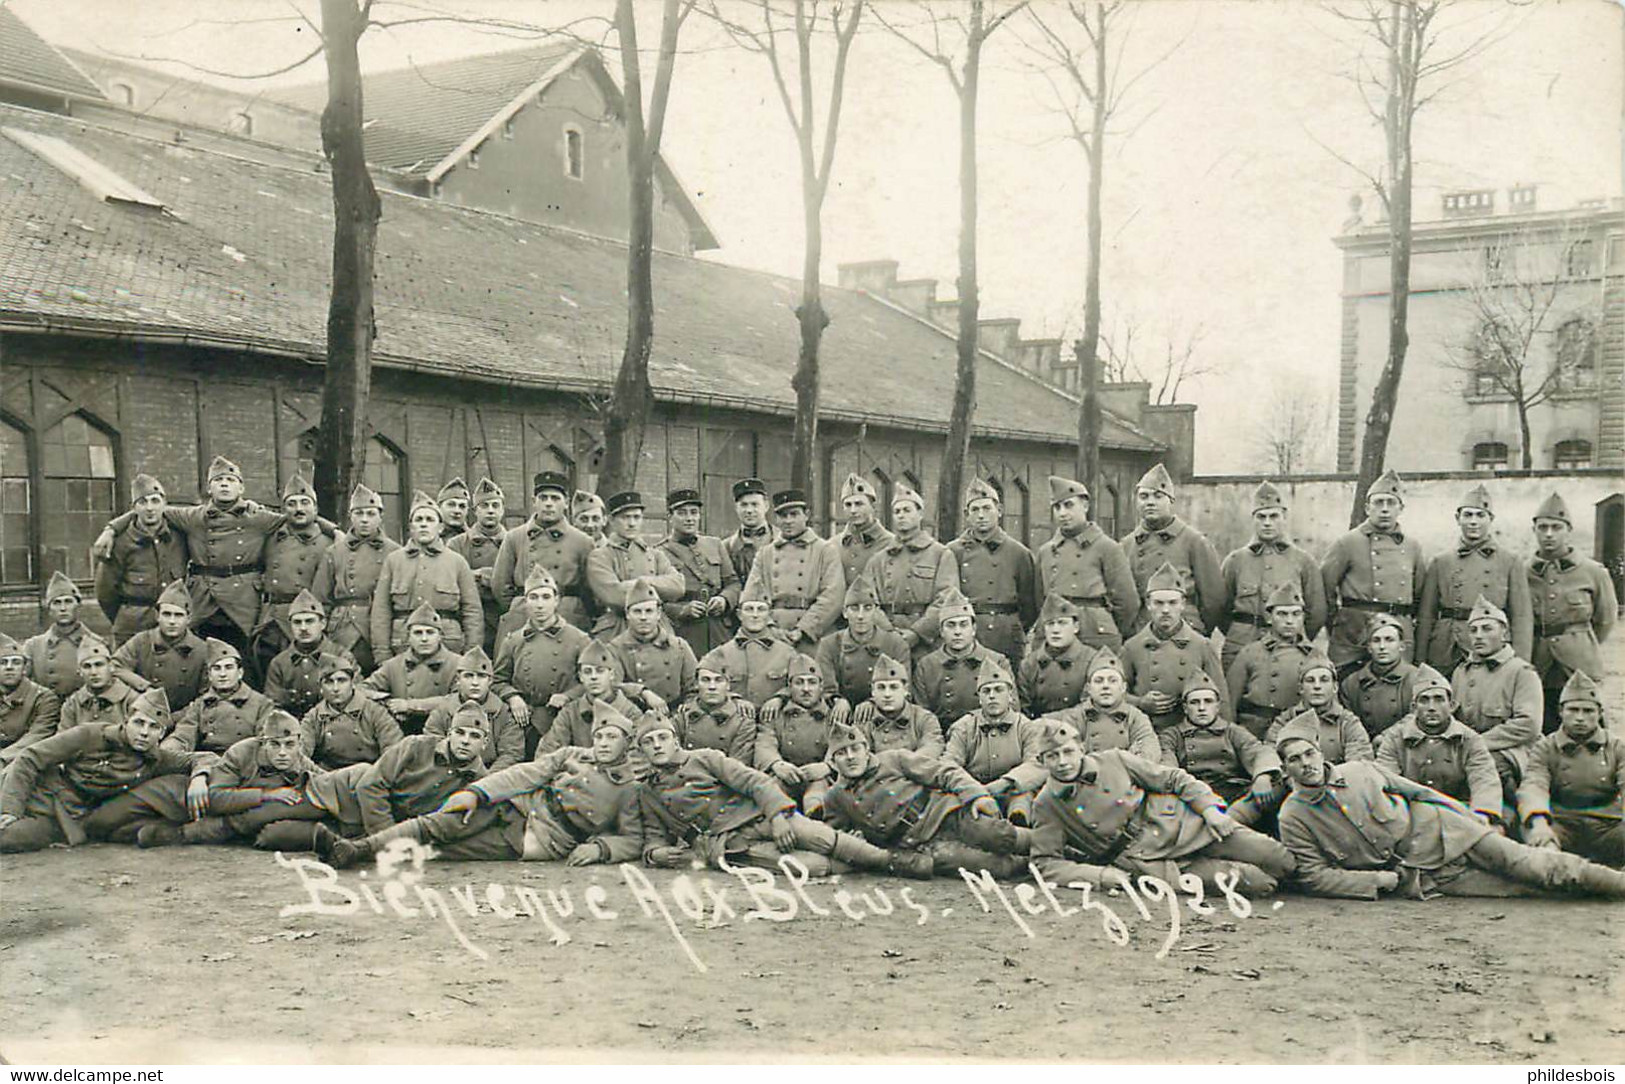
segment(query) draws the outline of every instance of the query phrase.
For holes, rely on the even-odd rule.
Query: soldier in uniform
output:
[[[257,735],[233,744],[216,762],[195,768],[191,778],[203,777],[207,784],[207,816],[179,824],[176,819],[157,817],[138,827],[138,844],[144,848],[179,843],[249,842],[260,849],[277,850],[270,825],[318,821],[326,814],[307,797],[306,787],[322,770],[304,749],[301,726],[291,714],[277,709],[266,716]],[[187,811],[170,800],[166,812],[183,814]]]
[[[1278,714],[1297,701],[1302,670],[1315,650],[1304,630],[1306,607],[1296,582],[1288,581],[1277,586],[1265,604],[1268,626],[1262,637],[1253,641],[1240,651],[1227,670],[1226,678],[1230,699],[1229,710],[1233,720],[1261,739]]]
[[[1132,633],[1141,608],[1140,595],[1123,548],[1088,519],[1090,496],[1083,483],[1050,475],[1048,482],[1056,533],[1038,549],[1036,556],[1039,595],[1061,595],[1079,609],[1080,639],[1092,647],[1122,648],[1124,635]]]
[[[590,538],[595,548],[603,545],[606,539],[605,528],[607,516],[603,499],[594,493],[576,489],[571,499],[570,512],[570,522]]]
[[[714,749],[746,764],[754,764],[758,730],[754,706],[732,693],[726,673],[718,665],[697,666],[694,692],[671,714],[672,722],[680,742],[687,749]]]
[[[426,719],[423,730],[424,735],[446,736],[455,714],[471,706],[477,707],[488,720],[487,738],[482,757],[490,771],[499,771],[519,762],[524,757],[524,729],[493,690],[494,664],[477,643],[461,656],[457,664],[452,692],[439,700]]]
[[[437,493],[435,502],[440,510],[442,527],[442,541],[448,543],[468,529],[469,525],[468,519],[472,501],[472,495],[465,481],[459,476],[445,483]]]
[[[122,723],[127,717],[128,711],[137,694],[114,672],[106,643],[88,634],[77,647],[76,656],[81,685],[63,700],[58,729],[58,733],[83,725]]]
[[[633,580],[624,597],[626,628],[607,642],[610,653],[617,658],[627,679],[656,694],[664,704],[675,706],[689,697],[695,689],[697,661],[688,643],[675,635],[665,623],[660,610],[661,597],[647,580]]]
[[[949,591],[959,591],[959,566],[946,546],[932,538],[923,526],[924,499],[907,485],[897,483],[892,502],[892,515],[896,536],[869,561],[864,573],[873,581],[882,611],[890,624],[907,640],[916,663],[936,647],[940,639],[940,602]]]
[[[1292,542],[1287,533],[1287,506],[1279,488],[1265,480],[1254,490],[1252,515],[1254,535],[1250,542],[1227,555],[1220,566],[1225,592],[1224,640],[1220,657],[1227,674],[1243,647],[1259,638],[1269,621],[1265,603],[1285,583],[1296,583],[1304,603],[1303,635],[1312,640],[1326,624],[1327,608],[1324,583],[1316,560]]]
[[[759,548],[746,581],[745,593],[769,598],[773,620],[792,647],[808,655],[814,654],[819,641],[833,626],[844,599],[845,586],[838,548],[811,530],[806,496],[799,490],[791,489],[774,494],[773,506],[779,529],[775,538]]]
[[[732,691],[760,708],[782,691],[788,678],[791,659],[799,653],[771,626],[772,610],[759,582],[754,588],[748,587],[742,592],[739,608],[740,627],[732,638],[707,654],[708,665],[718,666],[728,675]]]
[[[936,602],[940,616],[941,646],[917,660],[913,668],[912,685],[914,701],[941,720],[952,721],[977,709],[979,702],[977,691],[977,676],[983,663],[990,655],[997,654],[976,640],[975,614],[969,601],[956,587],[951,587]]]
[[[276,708],[268,698],[245,683],[242,656],[233,644],[210,638],[206,643],[209,687],[176,717],[174,730],[163,739],[163,746],[182,752],[198,750],[222,754],[234,743],[258,734],[264,717]]]
[[[1385,731],[1376,744],[1374,762],[1397,775],[1419,782],[1463,803],[1485,822],[1502,825],[1503,792],[1496,766],[1483,737],[1452,715],[1451,690],[1446,678],[1425,664],[1418,673],[1413,694],[1413,712]]]
[[[905,749],[940,757],[944,748],[942,728],[937,716],[927,709],[910,701],[911,687],[908,669],[900,662],[883,654],[876,662],[871,678],[871,698],[854,709],[853,723],[868,736],[871,750],[882,752],[893,749]]]
[[[328,615],[328,635],[339,648],[353,655],[364,674],[372,672],[379,658],[389,657],[388,643],[376,652],[371,639],[371,608],[376,586],[386,557],[400,546],[382,531],[383,502],[379,495],[359,483],[353,490],[349,505],[349,528],[320,558],[311,591]]]
[[[964,715],[948,726],[943,760],[968,772],[997,801],[999,810],[1016,826],[1029,824],[1032,799],[1046,776],[1037,759],[1042,727],[1020,711],[1007,657],[991,651],[982,662],[977,675],[978,709]]]
[[[1533,621],[1527,573],[1521,560],[1498,544],[1492,532],[1494,518],[1489,492],[1480,484],[1468,493],[1455,512],[1460,535],[1455,551],[1447,551],[1432,560],[1425,575],[1417,625],[1417,656],[1448,678],[1469,653],[1466,623],[1474,601],[1482,595],[1507,612],[1511,625],[1511,641],[1515,652],[1523,659],[1531,658]]]
[[[574,683],[579,656],[591,641],[587,633],[564,621],[558,614],[560,597],[557,584],[543,566],[533,566],[527,576],[523,601],[527,620],[523,628],[509,634],[500,646],[495,665],[495,691],[525,729],[526,758],[533,756],[541,737],[550,730],[557,710],[567,702],[567,691]]]
[[[1131,637],[1122,649],[1122,664],[1129,687],[1129,702],[1144,711],[1156,729],[1179,724],[1183,717],[1181,700],[1184,683],[1196,669],[1205,670],[1229,699],[1228,686],[1218,655],[1208,638],[1187,622],[1191,608],[1185,592],[1188,577],[1168,563],[1146,579],[1146,626]]]
[[[1406,659],[1414,653],[1413,619],[1422,593],[1426,568],[1420,544],[1401,529],[1399,518],[1404,508],[1400,477],[1388,470],[1371,485],[1365,504],[1366,520],[1337,539],[1322,559],[1321,568],[1329,609],[1328,653],[1343,677],[1364,663],[1368,621],[1373,613],[1387,613],[1399,618],[1405,630]]]
[[[1561,695],[1561,721],[1558,730],[1542,738],[1532,752],[1518,795],[1518,810],[1524,841],[1533,846],[1561,849],[1616,868],[1625,864],[1625,828],[1622,824],[1622,803],[1625,799],[1625,739],[1607,732],[1603,725],[1603,709],[1599,687],[1582,671],[1573,673]]]
[[[832,770],[826,759],[830,726],[845,723],[851,709],[848,701],[831,693],[819,666],[800,653],[792,654],[785,703],[770,717],[764,710],[758,721],[753,759],[754,767],[773,776],[789,795],[797,799],[801,811],[814,819],[821,817]]]
[[[540,564],[552,576],[560,591],[559,614],[566,621],[585,631],[593,626],[588,608],[587,559],[594,547],[593,539],[565,520],[567,496],[571,489],[567,478],[559,472],[543,471],[534,476],[532,514],[528,521],[509,530],[503,540],[492,577],[494,593],[504,606],[525,592],[523,586],[531,568]]]
[[[79,616],[82,597],[76,584],[58,570],[52,573],[45,590],[45,603],[51,622],[44,631],[28,638],[22,644],[32,680],[52,690],[60,698],[65,700],[81,685],[78,652],[86,638],[98,639],[82,622]]]
[[[1297,719],[1301,729],[1312,722],[1321,753],[1329,763],[1342,763],[1353,760],[1372,760],[1374,752],[1369,736],[1360,719],[1337,701],[1335,667],[1327,656],[1317,651],[1305,660],[1299,680],[1299,701],[1276,716],[1262,739],[1273,746],[1285,726]]]
[[[1563,498],[1555,492],[1538,508],[1532,520],[1538,548],[1528,565],[1528,582],[1533,605],[1535,641],[1531,660],[1541,677],[1546,707],[1545,728],[1555,728],[1561,716],[1558,698],[1569,677],[1578,670],[1599,683],[1604,677],[1600,646],[1607,638],[1617,619],[1618,603],[1612,579],[1602,565],[1578,554],[1571,542],[1572,521]]]
[[[589,640],[580,652],[576,668],[578,685],[572,687],[557,710],[550,727],[542,736],[534,756],[538,761],[562,748],[587,747],[593,744],[596,722],[594,703],[601,700],[631,719],[642,715],[642,707],[628,696],[620,662],[601,641]],[[645,692],[642,696],[645,706],[649,703]]]
[[[1343,678],[1340,684],[1340,700],[1362,720],[1373,739],[1409,712],[1417,666],[1405,658],[1404,625],[1398,617],[1379,612],[1369,619],[1366,643],[1368,658],[1357,669]]]
[[[899,631],[879,626],[879,600],[873,584],[866,575],[861,574],[848,582],[843,605],[844,626],[825,635],[819,643],[816,660],[826,687],[850,703],[861,703],[869,698],[871,676],[876,660],[883,654],[903,660],[906,666],[910,656],[909,643]]]
[[[1084,696],[1088,679],[1087,666],[1097,652],[1079,639],[1081,611],[1063,595],[1051,594],[1045,598],[1035,629],[1041,636],[1033,649],[1022,656],[1018,672],[1018,687],[1023,705],[1035,717],[1050,714],[1077,705]]]
[[[155,605],[161,591],[171,583],[185,581],[188,554],[184,538],[170,527],[163,516],[168,503],[162,484],[145,473],[137,475],[131,485],[132,507],[136,515],[127,527],[115,534],[109,558],[96,562],[95,593],[99,605],[112,626],[112,638],[115,649],[139,631],[154,627],[156,623]]]
[[[334,543],[334,539],[322,531],[316,520],[316,495],[310,481],[296,473],[285,486],[282,496],[286,521],[272,532],[264,551],[265,566],[262,601],[250,659],[256,674],[263,676],[272,659],[292,642],[287,609],[296,597],[312,585],[322,557]]]
[[[381,702],[408,734],[420,733],[425,719],[437,700],[450,692],[460,657],[445,647],[439,615],[425,602],[407,618],[407,650],[387,659],[364,680],[362,688],[364,694]]]
[[[1470,654],[1452,676],[1452,690],[1458,717],[1484,738],[1502,780],[1506,803],[1515,806],[1517,788],[1533,745],[1541,736],[1544,705],[1540,677],[1531,664],[1516,656],[1508,640],[1509,620],[1504,612],[1481,596],[1474,603],[1467,622]]]
[[[1227,805],[1229,814],[1238,824],[1262,830],[1268,816],[1285,796],[1279,761],[1272,747],[1261,742],[1250,731],[1222,718],[1220,692],[1206,672],[1198,670],[1187,679],[1183,692],[1184,722],[1159,733],[1163,763],[1182,768],[1209,786]]]
[[[404,735],[394,716],[381,704],[365,696],[357,685],[359,675],[354,660],[345,655],[323,654],[320,660],[320,701],[302,716],[301,725],[305,751],[321,768],[335,770],[359,763],[372,763],[386,750],[401,741]]]
[[[1222,624],[1225,612],[1226,593],[1217,553],[1208,539],[1174,513],[1175,487],[1165,467],[1160,463],[1149,469],[1136,485],[1136,499],[1141,521],[1122,546],[1143,599],[1148,596],[1150,578],[1170,565],[1177,572],[1186,600],[1184,620],[1201,636]],[[1142,611],[1139,619],[1142,627],[1149,621],[1149,613]]]
[[[844,581],[849,585],[864,572],[873,556],[891,545],[896,536],[877,519],[878,494],[870,483],[855,473],[847,475],[841,491],[841,504],[847,518],[845,527],[833,540],[839,544]]]
[[[263,691],[277,707],[300,718],[321,700],[321,660],[324,655],[349,655],[344,649],[326,636],[326,616],[315,595],[308,590],[302,590],[289,605],[286,616],[292,639],[290,646],[276,656],[267,669]]]
[[[173,712],[181,710],[200,694],[206,683],[205,671],[207,654],[204,641],[189,630],[190,598],[182,582],[173,582],[164,589],[156,607],[157,626],[132,635],[113,655],[112,664],[116,674],[139,693],[156,683],[164,688]]]
[[[956,561],[960,588],[971,601],[977,616],[977,640],[1008,657],[1013,667],[1021,662],[1025,649],[1026,630],[1038,620],[1037,565],[1031,550],[1003,530],[1001,500],[998,491],[987,482],[976,478],[967,486],[964,504],[967,528],[947,546]]]
[[[61,701],[52,691],[27,678],[27,660],[20,644],[10,635],[0,632],[0,774],[26,748],[57,733],[60,721]]]
[[[772,540],[772,530],[767,521],[768,508],[767,487],[761,479],[747,478],[735,483],[732,488],[736,515],[739,525],[735,532],[723,541],[724,547],[742,584],[748,580],[757,552]]]
[[[410,735],[383,752],[376,761],[360,772],[354,788],[364,833],[373,836],[399,822],[433,813],[453,794],[489,774],[481,755],[488,743],[491,724],[481,709],[472,704],[459,707],[443,736],[428,734]],[[331,838],[317,829],[317,852],[331,854]]]
[[[1109,648],[1102,648],[1091,660],[1087,668],[1086,696],[1078,705],[1054,713],[1046,718],[1065,722],[1072,726],[1087,752],[1109,749],[1125,749],[1148,760],[1161,759],[1158,733],[1145,713],[1127,700],[1127,683],[1121,661]]]
[[[406,649],[408,616],[425,604],[436,612],[446,647],[455,654],[483,640],[484,620],[474,575],[464,559],[448,549],[443,539],[440,508],[421,491],[414,495],[409,516],[411,537],[405,544],[385,557],[374,592],[370,618],[372,646],[380,661]]]
[[[703,504],[699,491],[694,489],[675,489],[668,495],[667,504],[671,530],[659,546],[683,577],[685,589],[680,600],[666,602],[663,608],[675,631],[690,644],[698,657],[727,641],[731,634],[730,623],[737,608],[742,582],[736,574],[719,538],[700,534]]]
[[[497,598],[493,588],[494,570],[501,545],[507,533],[503,525],[505,512],[505,497],[502,490],[489,478],[481,478],[473,492],[473,524],[446,543],[449,549],[463,558],[473,571],[480,598],[484,620],[483,647],[489,655],[497,651],[498,627],[505,608],[504,601]]]

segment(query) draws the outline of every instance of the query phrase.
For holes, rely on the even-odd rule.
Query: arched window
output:
[[[1554,449],[1554,461],[1553,465],[1555,469],[1580,469],[1589,468],[1594,465],[1593,454],[1593,447],[1590,441],[1582,439],[1571,439],[1557,442]]]
[[[135,90],[131,84],[123,82],[114,82],[110,87],[112,98],[115,104],[130,108],[134,107],[136,103]]]
[[[30,584],[35,581],[31,533],[32,498],[28,448],[25,433],[0,420],[0,585]]]
[[[581,180],[584,176],[584,137],[582,131],[574,126],[566,126],[563,132],[563,164],[565,175],[572,179]]]
[[[1021,478],[1012,476],[1009,480],[1009,484],[1003,488],[1002,513],[1002,526],[1006,533],[1026,545],[1030,545],[1031,505],[1030,494],[1027,486]]]
[[[113,513],[116,472],[113,438],[80,413],[70,414],[41,435],[43,491],[41,495],[41,560],[38,572],[42,579],[59,570],[76,580],[90,580],[93,575],[89,547]]]
[[[1496,441],[1487,441],[1474,444],[1472,466],[1474,470],[1492,471],[1506,468],[1509,461],[1509,451],[1507,443]]]
[[[1475,332],[1471,347],[1475,360],[1475,366],[1469,392],[1476,396],[1497,396],[1506,394],[1504,385],[1509,375],[1509,363],[1521,360],[1516,333],[1505,320],[1491,319],[1483,322]]]
[[[254,133],[254,124],[253,117],[245,111],[238,111],[231,114],[227,121],[227,131],[247,137],[252,137]]]
[[[1595,326],[1583,317],[1574,317],[1561,324],[1554,336],[1554,362],[1559,371],[1558,381],[1564,389],[1589,390],[1597,386],[1597,338]]]

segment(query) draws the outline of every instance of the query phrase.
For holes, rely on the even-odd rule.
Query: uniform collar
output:
[[[432,556],[439,554],[445,550],[444,538],[437,538],[427,543],[420,543],[414,539],[406,543],[405,548],[409,554],[424,553]]]
[[[1362,687],[1369,687],[1378,682],[1393,684],[1398,684],[1402,682],[1408,673],[1403,659],[1393,662],[1386,671],[1378,671],[1373,663],[1368,662],[1359,673],[1359,681]]]
[[[747,541],[757,541],[771,536],[772,529],[770,525],[765,524],[756,528],[751,528],[741,525],[736,533],[740,539]]]
[[[808,547],[817,537],[809,526],[795,537],[787,537],[781,533],[777,539],[776,544],[781,545],[792,545],[800,547]]]
[[[925,550],[933,544],[934,540],[928,532],[922,528],[909,539],[895,538],[885,551],[894,556],[900,554],[906,549],[917,552]]]
[[[1301,800],[1317,804],[1329,800],[1341,805],[1341,800],[1331,793],[1334,789],[1339,790],[1345,789],[1348,784],[1341,767],[1327,763],[1325,767],[1325,777],[1321,786],[1305,789],[1294,783],[1293,789],[1294,796]]]
[[[152,639],[152,649],[155,654],[166,654],[172,650],[183,657],[189,657],[197,648],[205,646],[194,634],[188,632],[178,641],[168,641],[161,633],[157,633]]]
[[[556,542],[564,537],[564,532],[561,527],[563,520],[557,521],[550,525],[544,525],[533,515],[527,524],[526,530],[529,537],[533,539],[538,537],[545,533]]]
[[[1086,549],[1104,534],[1095,522],[1088,522],[1083,526],[1074,531],[1059,530],[1056,535],[1057,545],[1070,541],[1081,549]]]
[[[1568,755],[1573,755],[1583,749],[1592,753],[1596,753],[1602,750],[1606,743],[1606,732],[1600,729],[1593,734],[1591,738],[1583,742],[1578,741],[1567,736],[1560,728],[1556,733],[1556,743],[1560,751]]]
[[[302,542],[309,543],[314,542],[321,533],[320,524],[315,521],[301,528],[288,523],[281,525],[275,533],[277,537],[297,539]]]
[[[1445,739],[1461,742],[1468,731],[1464,724],[1452,717],[1441,730],[1431,732],[1424,729],[1416,719],[1414,713],[1405,717],[1400,726],[1400,739],[1408,745],[1416,745],[1427,739]]]
[[[975,713],[977,730],[987,733],[1008,733],[1021,717],[1019,712],[1013,708],[997,721],[990,720],[981,709]]]
[[[1493,672],[1514,657],[1515,652],[1510,644],[1503,644],[1502,648],[1491,655],[1482,658],[1476,657],[1468,659],[1468,665],[1477,666],[1482,666]]]
[[[713,707],[708,707],[701,703],[697,698],[689,704],[690,718],[696,718],[708,716],[719,722],[728,722],[734,719],[738,712],[738,705],[734,697],[730,696],[720,704]]]
[[[248,501],[240,498],[230,506],[221,508],[212,498],[205,504],[205,515],[209,517],[216,517],[227,515],[238,517],[246,516],[249,511]]]
[[[239,707],[246,703],[254,691],[245,682],[241,682],[229,695],[222,695],[216,692],[212,688],[203,693],[203,700],[210,705],[227,702]]]
[[[59,633],[58,628],[54,623],[48,629],[46,635],[47,645],[52,646],[65,641],[78,646],[81,642],[84,634],[87,630],[85,625],[81,622],[76,622],[75,626],[66,634]]]
[[[635,547],[641,550],[647,550],[647,545],[641,539],[635,538],[630,539],[617,536],[606,537],[605,546],[625,551],[629,551]]]
[[[383,534],[379,533],[364,539],[351,534],[346,534],[345,539],[346,545],[352,552],[358,550],[361,546],[365,545],[375,550],[382,550],[384,539]]]
[[[38,687],[26,675],[11,692],[0,691],[0,707],[8,709],[18,707],[27,701],[33,688]]]
[[[1570,546],[1562,553],[1549,559],[1537,555],[1531,559],[1530,568],[1538,575],[1543,575],[1549,567],[1554,566],[1560,571],[1568,571],[1576,566],[1576,562],[1573,557],[1574,549]]]
[[[555,614],[554,618],[550,624],[539,628],[527,623],[522,630],[522,638],[527,641],[534,639],[537,635],[546,635],[553,638],[558,638],[562,633],[564,623],[562,619]]]
[[[913,714],[910,710],[913,704],[907,702],[894,714],[889,714],[881,710],[877,705],[872,725],[893,730],[901,729],[911,724],[913,720]]]
[[[418,657],[409,650],[402,653],[405,669],[409,671],[425,666],[435,671],[439,671],[449,660],[449,653],[443,648],[434,655],[426,658]]]
[[[506,530],[500,523],[494,528],[488,531],[475,522],[466,533],[474,540],[483,540],[500,542],[506,536]]]
[[[1368,537],[1373,538],[1386,536],[1392,538],[1395,543],[1403,543],[1406,537],[1400,525],[1396,524],[1392,530],[1386,531],[1377,529],[1369,519],[1361,523],[1357,529]]]
[[[773,636],[771,632],[765,629],[759,633],[748,633],[741,628],[733,637],[734,641],[743,647],[754,643],[765,648],[771,648],[777,641]]]
[[[949,653],[946,647],[942,649],[942,664],[945,669],[954,669],[974,665],[979,667],[983,658],[983,653],[979,649],[980,645],[974,644],[966,653],[956,655]]]
[[[864,530],[858,531],[848,525],[843,532],[841,541],[843,546],[854,546],[858,545],[871,546],[885,537],[885,527],[876,519]]]
[[[1148,526],[1142,522],[1135,530],[1134,537],[1136,541],[1143,544],[1155,536],[1165,543],[1171,542],[1184,531],[1186,524],[1176,515],[1171,517],[1167,523],[1154,527]]]
[[[623,635],[627,644],[632,646],[641,645],[664,648],[673,642],[673,637],[666,625],[662,623],[657,629],[655,635],[648,639],[642,639],[635,635],[629,627],[623,631]]]
[[[968,529],[961,534],[960,540],[967,543],[981,545],[991,552],[996,552],[1005,542],[1009,541],[1009,536],[1002,528],[997,527],[984,539],[976,535],[972,530]]]
[[[872,631],[868,640],[860,641],[856,639],[849,628],[842,630],[837,642],[839,649],[843,655],[863,651],[877,657],[884,649],[880,643],[879,629]]]
[[[1147,630],[1151,633],[1145,638],[1150,650],[1155,650],[1165,643],[1171,643],[1181,649],[1187,647],[1196,633],[1187,622],[1182,620],[1178,628],[1171,634],[1165,638],[1158,633],[1148,625]]]
[[[1272,630],[1265,633],[1263,640],[1267,647],[1285,646],[1294,648],[1305,654],[1309,654],[1313,648],[1312,642],[1306,637],[1300,634],[1298,638],[1290,640],[1280,636]]]
[[[358,715],[367,699],[359,689],[354,689],[349,701],[341,708],[334,708],[323,698],[319,703],[319,708],[325,717],[346,716]]]
[[[1255,537],[1247,545],[1247,549],[1255,555],[1260,555],[1267,549],[1277,553],[1285,553],[1291,546],[1290,540],[1284,539],[1279,539],[1272,542],[1267,542]]]
[[[130,529],[132,535],[140,539],[153,539],[166,540],[171,537],[171,531],[167,519],[161,518],[155,527],[148,528],[137,519],[132,521]]]
[[[1493,537],[1486,537],[1475,543],[1470,543],[1464,540],[1458,540],[1456,552],[1459,557],[1467,557],[1475,552],[1479,552],[1486,557],[1493,556],[1498,549]]]

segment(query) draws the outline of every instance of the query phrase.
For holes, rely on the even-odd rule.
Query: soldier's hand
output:
[[[1531,821],[1525,829],[1524,834],[1524,841],[1528,846],[1550,849],[1561,849],[1561,844],[1553,828],[1548,820],[1542,816]]]
[[[479,798],[477,794],[468,790],[462,790],[454,793],[445,800],[438,812],[455,814],[459,813],[463,814],[462,824],[467,825],[479,806]]]
[[[526,725],[530,722],[531,710],[528,701],[522,696],[516,694],[508,699],[507,704],[514,719],[521,725]]]
[[[186,802],[189,819],[195,821],[201,819],[207,812],[208,805],[209,783],[206,775],[194,775],[189,781],[186,793]]]
[[[974,800],[970,807],[973,818],[997,819],[999,815],[999,806],[993,797],[985,795]]]
[[[1377,873],[1376,878],[1376,884],[1379,892],[1393,892],[1400,884],[1400,875],[1394,871],[1385,870]]]
[[[1268,801],[1274,798],[1277,791],[1278,785],[1274,772],[1265,772],[1254,779],[1251,788],[1251,794],[1262,802]]]
[[[91,553],[94,558],[104,561],[111,559],[114,536],[109,528],[104,527],[91,546]]]
[[[648,709],[658,714],[664,715],[669,713],[669,707],[666,701],[655,692],[645,689],[642,695],[643,701]]]
[[[805,782],[805,775],[798,767],[784,760],[780,760],[771,767],[772,774],[782,783],[788,786],[796,786]]]
[[[877,710],[872,701],[865,701],[857,706],[853,711],[852,720],[853,724],[860,727],[865,727],[872,723]]]
[[[758,718],[758,710],[754,704],[742,698],[736,698],[737,709],[744,720],[752,722],[756,722]]]
[[[398,717],[404,715],[409,707],[408,702],[405,698],[393,697],[387,697],[384,701],[385,708],[393,715]]]
[[[577,867],[597,864],[603,861],[603,851],[597,842],[587,842],[579,845],[571,851],[566,860],[566,865]]]
[[[833,725],[841,725],[846,723],[851,714],[851,705],[845,698],[836,698],[831,705],[830,714],[830,720]]]
[[[1141,705],[1143,710],[1150,714],[1164,714],[1172,710],[1174,702],[1170,695],[1156,691],[1152,691],[1143,695]]]
[[[1203,811],[1202,816],[1204,820],[1220,839],[1228,838],[1239,826],[1229,815],[1217,807],[1209,807]]]
[[[552,710],[556,711],[562,709],[569,701],[569,697],[565,694],[561,692],[552,695],[547,702],[547,707]]]
[[[651,847],[645,854],[645,862],[652,867],[659,868],[680,868],[688,864],[689,858],[689,848],[678,846]]]
[[[727,599],[722,596],[714,596],[705,602],[705,612],[712,616],[721,616],[727,612],[729,604]]]
[[[760,724],[770,725],[776,722],[783,705],[783,697],[774,695],[764,702],[757,711],[757,719]]]
[[[303,797],[303,792],[297,788],[291,787],[281,787],[262,790],[262,802],[275,802],[291,806],[299,803]]]
[[[775,844],[781,852],[787,853],[793,850],[796,842],[794,829],[792,821],[792,812],[782,812],[770,818],[770,827]]]

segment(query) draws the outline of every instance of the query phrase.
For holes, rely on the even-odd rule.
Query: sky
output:
[[[1360,192],[1370,221],[1376,201],[1347,160],[1374,171],[1382,156],[1381,136],[1349,79],[1362,43],[1326,6],[1304,0],[1136,0],[1120,62],[1127,73],[1150,67],[1126,98],[1118,131],[1109,139],[1102,192],[1106,243],[1101,265],[1107,327],[1135,326],[1151,368],[1167,342],[1196,342],[1196,358],[1211,372],[1181,387],[1181,400],[1198,403],[1197,473],[1241,472],[1259,467],[1253,431],[1276,387],[1304,387],[1331,408],[1338,372],[1341,259],[1333,243]],[[1610,0],[1461,0],[1447,12],[1446,47],[1490,36],[1488,48],[1459,70],[1416,122],[1417,218],[1436,218],[1444,190],[1538,183],[1543,209],[1622,193],[1621,103],[1625,100],[1625,9]],[[938,297],[954,297],[958,235],[958,106],[944,73],[871,21],[851,58],[832,187],[824,210],[826,281],[843,261],[898,259],[902,278],[939,278]],[[1024,337],[1074,336],[1081,330],[1088,164],[1056,114],[1048,83],[1034,68],[1019,15],[991,40],[985,55],[978,130],[982,316],[1020,318]],[[802,239],[799,159],[764,59],[729,45],[713,25],[696,18],[686,24],[663,148],[723,242],[711,259],[792,275],[800,272]],[[53,42],[133,57],[180,58],[217,71],[253,73],[291,62],[310,48],[318,0],[9,0],[13,8]],[[526,41],[485,28],[439,22],[370,32],[362,42],[363,71],[526,45]],[[377,0],[386,19],[452,11],[552,27],[610,12],[610,0]],[[652,43],[660,5],[645,1],[641,39]],[[177,75],[247,88],[263,84],[222,79],[172,64]],[[319,59],[276,82],[323,79]],[[903,0],[879,0],[894,20],[918,17]],[[1054,0],[1036,0],[1047,17],[1064,17]]]

